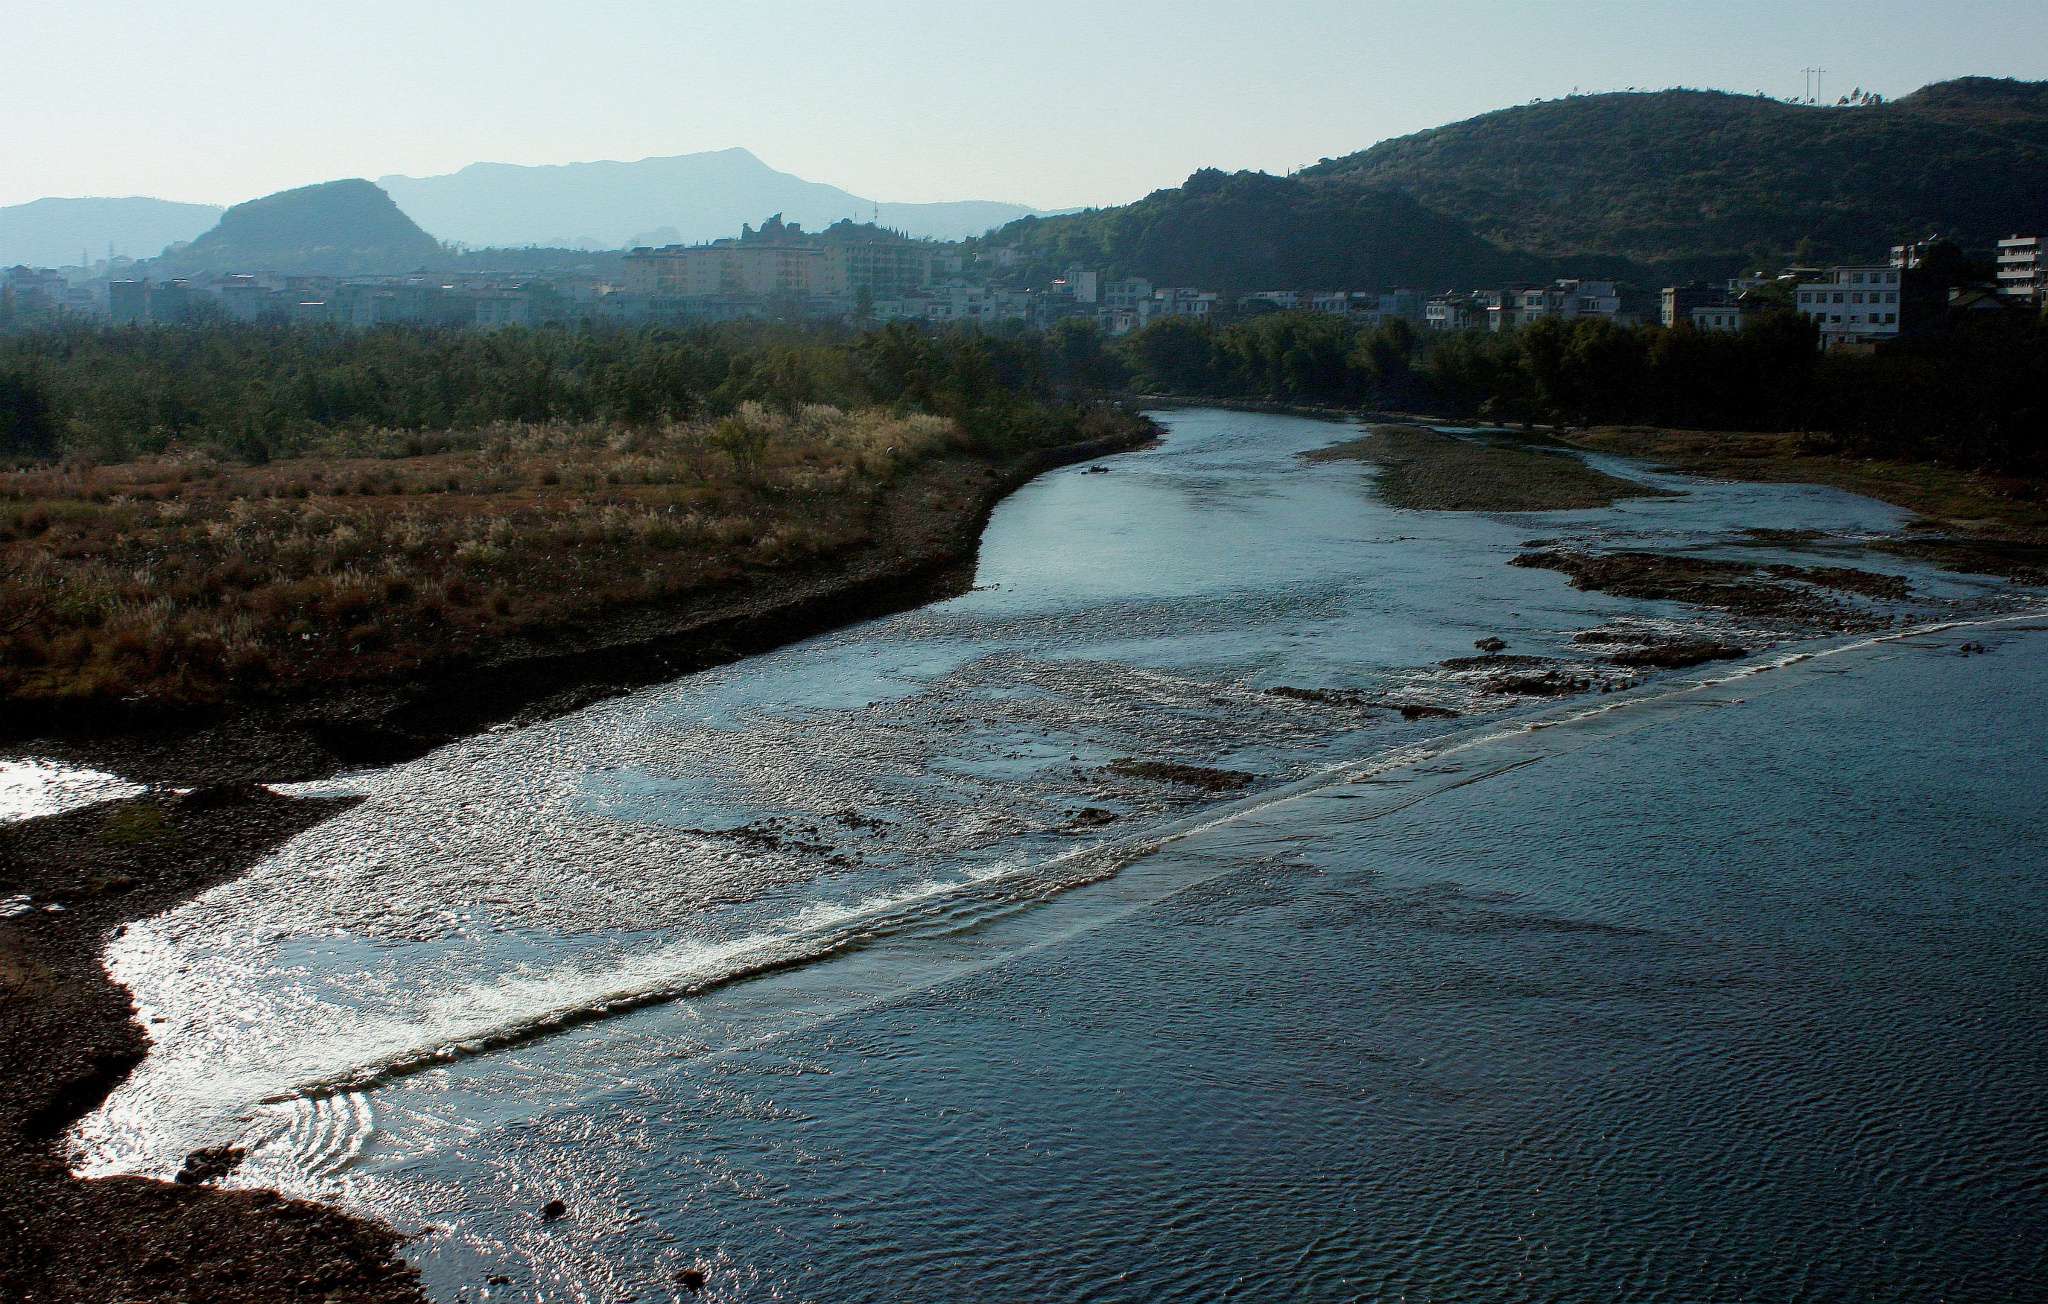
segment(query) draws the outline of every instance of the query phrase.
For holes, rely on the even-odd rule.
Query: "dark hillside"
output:
[[[1795,254],[1817,261],[1882,256],[1891,244],[1937,231],[1978,249],[2015,230],[2040,230],[2048,212],[2048,83],[1971,78],[1931,85],[1895,102],[1855,107],[1814,107],[1718,92],[1685,90],[1582,96],[1507,109],[1402,138],[1308,169],[1300,175],[1312,182],[1404,191],[1505,246],[1555,257],[1597,252],[1668,264],[1722,265]]]
[[[1179,188],[1158,191],[1130,205],[1061,216],[1019,219],[972,245],[1018,247],[1025,274],[1042,280],[1076,263],[1120,276],[1142,276],[1156,283],[1242,291],[1270,288],[1361,289],[1407,287],[1438,290],[1488,281],[1544,278],[1555,274],[1544,259],[1503,250],[1477,237],[1463,225],[1391,190],[1324,187],[1262,173],[1203,169]]]
[[[367,180],[348,179],[284,191],[229,208],[217,224],[183,249],[170,251],[152,264],[152,275],[162,276],[201,271],[223,272],[266,271],[336,274],[399,273],[448,260],[442,245],[401,212],[386,193]]]

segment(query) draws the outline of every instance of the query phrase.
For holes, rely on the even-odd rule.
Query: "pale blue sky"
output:
[[[1796,95],[1804,66],[1825,66],[1830,94],[1859,86],[1893,96],[1964,73],[2048,79],[2048,3],[1989,0],[1685,0],[1581,0],[1219,3],[1212,0],[800,0],[735,3],[394,0],[217,1],[0,0],[0,205],[51,195],[140,195],[223,203],[334,177],[448,172],[473,161],[552,163],[746,146],[774,167],[882,200],[1000,199],[1049,207],[1125,202],[1203,165],[1280,171],[1479,112],[1571,91],[1685,85]]]

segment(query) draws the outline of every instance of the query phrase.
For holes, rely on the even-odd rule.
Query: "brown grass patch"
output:
[[[509,634],[548,630],[620,605],[674,597],[868,542],[884,491],[904,469],[959,445],[954,425],[940,418],[811,406],[789,414],[749,404],[731,418],[642,429],[599,423],[495,426],[426,451],[417,437],[387,432],[352,437],[327,455],[235,468],[198,454],[173,454],[125,464],[21,470],[0,475],[0,691],[16,699],[118,697],[199,703],[241,691],[398,673],[478,650]]]

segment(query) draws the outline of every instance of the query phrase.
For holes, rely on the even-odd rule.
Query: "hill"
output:
[[[1502,245],[1556,258],[1596,253],[1703,270],[1794,254],[1815,261],[1882,257],[1891,244],[1940,231],[1977,250],[2016,230],[2042,230],[2048,215],[2048,83],[1969,78],[1931,85],[1894,102],[1846,107],[1796,105],[1760,97],[1690,90],[1580,96],[1507,109],[1389,141],[1298,174],[1314,184],[1402,190]]]
[[[364,179],[347,179],[289,190],[234,206],[223,213],[218,224],[181,249],[169,251],[151,265],[151,275],[262,270],[296,273],[356,274],[404,272],[448,260],[441,245],[398,209],[388,194]]]
[[[952,239],[975,235],[1036,210],[1019,205],[981,201],[923,204],[881,203],[772,169],[749,151],[737,148],[678,156],[540,166],[476,163],[451,174],[430,177],[386,176],[378,181],[409,216],[442,238],[471,245],[621,247],[639,244],[691,243],[729,236],[764,213],[780,212],[809,229],[822,229],[843,218],[871,221],[918,236]]]
[[[0,208],[0,266],[76,266],[82,252],[89,263],[114,253],[134,258],[153,257],[173,242],[191,240],[212,225],[224,210],[216,206],[175,202],[143,197],[119,198],[47,198]]]
[[[1461,224],[1395,191],[1309,184],[1294,177],[1203,169],[1182,184],[1121,207],[1013,222],[975,244],[979,247],[1016,246],[1020,275],[1042,281],[1076,263],[1121,276],[1142,276],[1159,284],[1196,286],[1238,292],[1268,288],[1387,289],[1405,287],[1436,290],[1517,279],[1543,279],[1559,274],[1546,259],[1498,248]],[[1585,272],[1623,271],[1607,260],[1578,266]]]

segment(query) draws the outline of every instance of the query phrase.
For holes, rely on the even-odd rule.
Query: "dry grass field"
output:
[[[318,455],[246,467],[180,451],[113,465],[78,464],[0,472],[0,692],[16,700],[125,697],[179,704],[410,670],[489,646],[492,640],[805,562],[868,540],[883,493],[907,468],[959,445],[954,423],[939,417],[810,405],[787,412],[750,403],[726,419],[635,428],[605,423],[500,424],[450,437],[387,432],[338,437]]]

